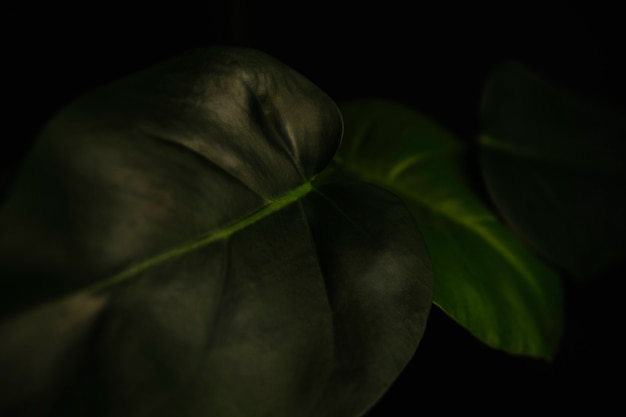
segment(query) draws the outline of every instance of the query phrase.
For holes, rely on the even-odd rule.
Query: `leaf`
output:
[[[482,171],[492,199],[506,220],[520,236],[553,263],[579,279],[590,278],[626,259],[626,242],[623,237],[626,232],[626,194],[623,189],[626,178],[626,114],[602,103],[576,96],[547,82],[521,63],[509,61],[496,68],[486,85],[482,112],[483,130],[480,138]]]
[[[402,198],[415,216],[432,258],[435,282],[434,303],[485,344],[511,353],[552,359],[558,347],[563,325],[562,299],[560,278],[507,230],[481,200],[471,185],[463,165],[468,153],[465,145],[443,129],[414,110],[401,104],[383,100],[372,99],[341,103],[340,108],[344,117],[345,131],[343,141],[335,160],[339,168],[361,179],[389,189]]]
[[[336,104],[309,81],[263,53],[246,49],[217,48],[196,50],[84,95],[59,113],[41,133],[0,213],[0,275],[1,279],[0,364],[2,383],[0,414],[35,416],[89,415],[94,416],[361,416],[388,388],[412,356],[422,336],[432,301],[432,275],[429,258],[413,219],[401,201],[388,192],[365,184],[317,184],[313,178],[328,164],[338,146],[342,125]]]

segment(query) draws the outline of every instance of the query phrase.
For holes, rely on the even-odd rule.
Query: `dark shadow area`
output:
[[[626,263],[607,271],[593,282],[584,284],[567,284],[566,289],[566,328],[561,347],[553,362],[525,357],[513,356],[487,347],[454,322],[437,307],[433,307],[425,335],[414,357],[388,392],[368,413],[367,417],[416,415],[416,404],[436,408],[438,414],[478,412],[485,416],[524,412],[561,412],[577,409],[608,413],[621,403],[621,393],[617,379],[621,373],[625,344],[618,329],[624,314],[620,306],[621,295],[616,290],[626,272]]]

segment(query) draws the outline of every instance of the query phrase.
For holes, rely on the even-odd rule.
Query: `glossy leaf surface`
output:
[[[512,353],[551,359],[558,348],[563,324],[560,278],[521,243],[485,205],[474,190],[463,167],[467,151],[465,145],[443,129],[414,110],[400,104],[381,100],[361,100],[340,104],[345,126],[344,140],[335,160],[339,169],[391,190],[402,198],[412,211],[423,234],[433,262],[435,284],[434,301],[442,310],[488,345]]]
[[[518,234],[554,263],[578,278],[590,278],[626,258],[626,188],[626,114],[599,102],[576,96],[551,84],[520,63],[508,62],[495,69],[486,87],[483,106],[483,132],[480,139],[482,170],[493,201]]]
[[[0,219],[0,275],[1,279],[0,366],[2,372],[1,415],[48,416],[355,416],[363,414],[386,390],[412,356],[422,336],[432,301],[432,274],[427,253],[412,216],[398,198],[378,188],[360,183],[315,185],[314,177],[331,159],[339,143],[342,126],[337,106],[308,80],[261,52],[241,49],[219,48],[193,51],[84,95],[62,111],[41,133],[2,208]]]

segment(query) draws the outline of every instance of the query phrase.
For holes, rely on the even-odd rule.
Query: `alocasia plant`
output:
[[[196,50],[83,95],[60,112],[41,133],[30,152],[0,212],[0,341],[0,413],[13,416],[355,416],[363,414],[385,391],[412,356],[422,336],[432,301],[432,273],[428,254],[412,216],[398,197],[377,187],[358,182],[316,181],[317,174],[329,163],[338,147],[342,130],[341,114],[331,99],[303,77],[261,52],[244,49],[215,48]]]
[[[526,69],[508,63],[496,70],[486,87],[484,105],[479,162],[491,201],[485,200],[466,170],[470,146],[406,105],[375,99],[336,103],[307,79],[271,57],[255,50],[223,47],[195,50],[90,92],[68,105],[41,130],[0,210],[0,413],[12,416],[322,416],[353,417],[363,415],[383,395],[417,350],[433,302],[483,343],[512,354],[552,360],[559,349],[564,326],[561,271],[588,278],[624,255],[623,192],[624,117],[617,111],[569,97],[545,84]],[[617,151],[593,153],[598,142]]]

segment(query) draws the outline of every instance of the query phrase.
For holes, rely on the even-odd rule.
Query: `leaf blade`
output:
[[[344,141],[335,161],[339,168],[363,180],[377,184],[394,192],[406,202],[416,219],[431,254],[435,277],[434,303],[487,345],[513,353],[551,359],[558,349],[563,323],[560,278],[522,245],[498,220],[480,199],[464,170],[464,159],[467,151],[461,143],[441,128],[413,110],[394,102],[373,99],[340,103],[345,125]]]
[[[397,256],[422,242],[411,215],[393,195],[366,186],[310,183],[332,158],[341,134],[341,116],[333,102],[307,80],[262,53],[243,49],[222,48],[196,51],[84,95],[59,114],[41,134],[0,214],[0,276],[3,284],[0,338],[15,342],[0,346],[0,365],[13,390],[0,392],[0,411],[30,416],[67,415],[126,416],[212,413],[223,416],[262,414],[281,416],[305,415],[321,410],[329,416],[360,415],[383,394],[412,355],[421,338],[431,304],[432,278],[426,252]],[[372,265],[364,274],[358,254],[365,250]],[[394,290],[394,284],[412,295],[408,303],[395,303],[408,295]],[[355,239],[355,230],[364,230],[366,238]],[[330,221],[339,235],[326,231]]]
[[[529,68],[518,62],[511,61],[502,64],[494,70],[485,88],[482,115],[484,127],[479,139],[482,171],[492,199],[514,230],[524,239],[552,262],[579,279],[589,279],[623,260],[626,249],[620,236],[626,229],[626,222],[621,214],[626,208],[626,198],[618,191],[626,176],[622,159],[626,153],[626,114],[602,103],[580,97],[551,84]]]

